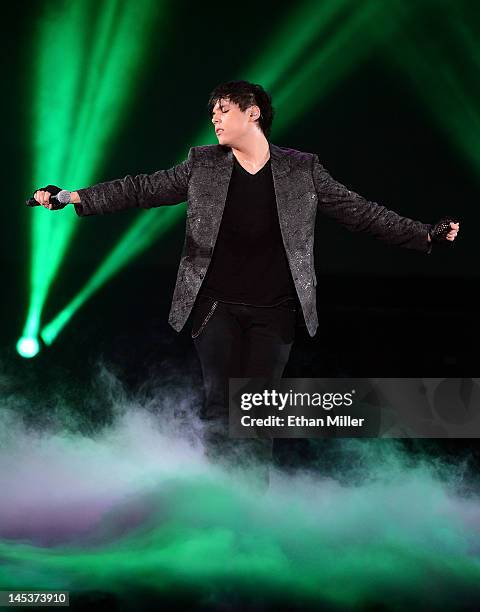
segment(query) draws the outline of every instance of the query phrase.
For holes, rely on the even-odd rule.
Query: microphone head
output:
[[[70,201],[70,196],[71,192],[67,190],[62,190],[55,196],[58,201],[63,204],[68,204]]]

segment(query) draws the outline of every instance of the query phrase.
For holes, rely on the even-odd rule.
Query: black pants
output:
[[[216,461],[232,466],[244,467],[266,465],[267,472],[264,476],[268,482],[268,465],[272,458],[273,443],[271,439],[250,439],[230,438],[228,430],[228,378],[257,377],[280,378],[287,363],[295,336],[297,303],[294,299],[272,307],[249,306],[216,301],[205,296],[199,296],[192,312],[192,336],[200,360],[204,383],[205,399],[201,415],[206,423],[206,451],[208,456]]]

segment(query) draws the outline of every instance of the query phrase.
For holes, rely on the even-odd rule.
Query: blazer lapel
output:
[[[271,161],[272,172],[275,183],[277,179],[281,179],[284,175],[289,173],[290,168],[289,157],[281,148],[274,144],[269,142]],[[277,185],[275,185],[275,189],[277,189]]]
[[[210,188],[211,188],[211,207],[209,208],[211,233],[210,243],[212,252],[216,241],[226,201],[228,189],[233,169],[233,154],[231,148],[219,147],[220,152],[214,163]]]
[[[289,203],[289,194],[291,189],[292,181],[290,162],[288,154],[283,151],[280,147],[270,143],[271,159],[271,166],[275,192],[279,224],[287,257],[289,257],[289,247],[287,238],[288,232],[289,219],[291,216],[288,209]]]

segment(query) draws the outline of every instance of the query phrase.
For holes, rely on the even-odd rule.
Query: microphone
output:
[[[53,209],[58,209],[62,208],[67,205],[71,201],[70,196],[71,192],[67,190],[60,190],[57,188],[55,188],[56,193],[50,196],[49,200],[53,205]],[[33,197],[25,201],[27,206],[32,207],[42,205]],[[43,191],[48,191],[52,193],[49,188],[44,188]],[[53,187],[54,186],[48,186]]]

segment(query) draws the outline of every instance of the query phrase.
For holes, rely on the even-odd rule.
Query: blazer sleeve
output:
[[[417,250],[430,255],[432,248],[432,243],[428,241],[427,233],[431,229],[431,225],[402,216],[384,206],[368,200],[336,181],[332,177],[319,161],[318,155],[313,154],[313,178],[318,200],[318,211],[336,220],[349,230],[355,232],[366,232],[378,239],[389,244]]]
[[[81,202],[73,205],[78,216],[85,216],[109,213],[132,208],[142,208],[146,209],[159,206],[176,204],[186,201],[189,181],[193,162],[193,148],[190,148],[187,160],[166,170],[160,170],[151,174],[128,175],[123,178],[96,184],[92,186],[77,190]]]

